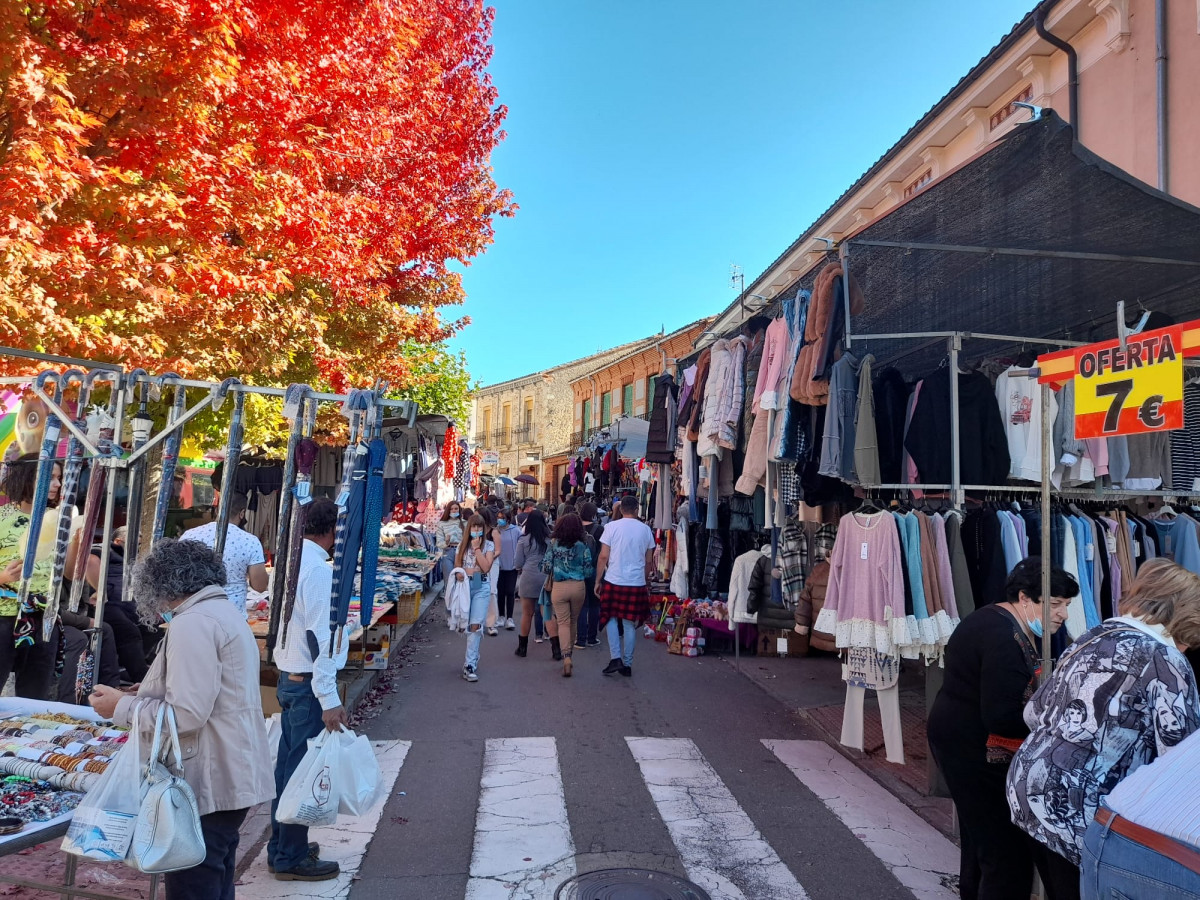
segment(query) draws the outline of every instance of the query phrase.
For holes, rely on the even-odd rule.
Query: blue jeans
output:
[[[477,669],[479,661],[481,640],[483,633],[482,629],[491,603],[490,583],[476,575],[471,577],[471,598],[469,612],[465,665]]]
[[[272,833],[268,845],[268,862],[278,871],[286,871],[304,862],[308,854],[308,826],[282,823],[275,821],[278,798],[307,752],[309,739],[317,736],[323,728],[321,705],[313,693],[311,675],[306,675],[302,681],[292,681],[286,673],[280,672],[277,696],[281,709],[281,729],[275,773],[276,799],[272,801]]]
[[[1200,875],[1153,850],[1112,831],[1110,826],[1104,826],[1094,820],[1085,835],[1081,866],[1081,897],[1085,900],[1158,900],[1162,898],[1200,898]]]
[[[587,596],[578,621],[576,643],[583,644],[589,644],[597,641],[601,603],[599,599],[595,594],[593,586],[589,579],[587,586]]]
[[[610,659],[621,658],[624,666],[631,666],[637,637],[638,627],[632,620],[623,620],[623,635],[618,632],[617,618],[610,618],[607,623],[606,629],[610,650]],[[622,641],[624,645],[624,651],[622,654]]]

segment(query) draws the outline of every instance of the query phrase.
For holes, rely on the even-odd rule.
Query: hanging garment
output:
[[[1184,428],[1170,432],[1170,445],[1172,466],[1171,489],[1183,491],[1200,491],[1200,381],[1188,381],[1184,388]]]
[[[857,407],[860,359],[848,351],[833,365],[829,383],[829,393],[818,474],[852,483],[857,481],[854,464],[855,418]]]
[[[970,572],[965,554],[961,535],[962,517],[960,513],[950,512],[939,516],[944,519],[948,550],[956,603],[960,618],[972,613],[976,607]]]
[[[807,638],[809,648],[830,652],[837,652],[836,638],[830,633],[816,629],[814,623],[820,616],[825,604],[830,574],[830,565],[826,560],[816,563],[809,575],[805,588],[800,595],[793,613],[795,625],[794,630],[799,634]]]
[[[1154,490],[1165,484],[1173,484],[1172,470],[1170,432],[1129,435],[1127,441],[1129,456],[1129,471],[1124,483],[1125,490]]]
[[[816,629],[834,634],[838,648],[867,647],[889,656],[898,656],[898,643],[908,645],[910,638],[903,613],[904,605],[899,538],[890,515],[886,513],[866,515],[851,513],[841,518],[830,564],[830,578],[824,607],[816,620]]]
[[[960,479],[963,484],[1000,485],[1006,482],[1010,468],[1008,442],[995,393],[987,377],[976,372],[958,375]],[[949,484],[951,477],[951,449],[950,370],[943,366],[925,378],[915,406],[905,445],[917,467],[921,484]]]
[[[855,418],[854,457],[854,469],[859,483],[865,485],[880,484],[880,458],[876,424],[871,374],[874,357],[868,354],[863,360],[859,370],[859,380]]]
[[[795,364],[789,390],[791,398],[809,405],[825,405],[828,396],[827,370],[835,359],[836,347],[843,337],[846,323],[841,288],[841,264],[829,263],[817,276],[808,308],[804,334],[805,340]],[[866,306],[855,277],[850,275],[850,303],[852,316],[861,314]]]
[[[655,389],[651,404],[645,459],[650,462],[671,464],[675,460],[677,435],[676,420],[676,400],[677,390],[674,380],[670,374],[661,374],[655,384]]]
[[[690,407],[687,412],[687,439],[693,441],[699,441],[700,431],[706,400],[707,387],[711,366],[713,347],[703,349],[697,359],[696,368],[695,385],[689,400]]]
[[[729,357],[726,364],[719,397],[714,435],[718,446],[726,450],[733,450],[739,446],[739,432],[745,393],[745,358],[749,340],[744,336],[739,336],[728,342]]]
[[[765,330],[761,329],[755,331],[749,336],[744,365],[744,387],[741,419],[739,425],[740,435],[743,440],[750,434],[755,414],[759,408],[754,399],[757,388],[758,375],[761,370],[765,339]]]
[[[757,624],[759,611],[764,604],[764,595],[767,589],[762,574],[764,566],[769,566],[769,555],[759,550],[751,550],[737,557],[733,564],[730,582],[728,608],[730,622],[742,624]]]
[[[1011,373],[1024,370],[1013,367],[998,375],[995,391],[1008,444],[1010,460],[1009,478],[1040,482],[1042,477],[1042,414],[1041,387],[1036,378]],[[1051,396],[1050,415],[1053,422],[1057,425],[1058,402]]]
[[[789,518],[782,531],[779,540],[778,558],[782,576],[782,586],[784,597],[793,605],[798,602],[799,596],[804,590],[807,571],[810,567],[810,555],[808,539],[804,530],[796,520]]]
[[[785,318],[781,317],[772,321],[766,329],[760,365],[758,370],[753,400],[754,409],[778,409],[782,405],[775,389],[781,380],[783,372],[790,362],[786,357],[789,345],[789,325]]]
[[[1076,439],[1074,430],[1075,412],[1074,381],[1067,381],[1057,393],[1058,409],[1054,422],[1052,439],[1056,462],[1067,468],[1077,465],[1085,454],[1086,448],[1081,440]],[[1041,478],[1039,469],[1038,481]]]
[[[899,371],[888,366],[875,374],[872,387],[879,460],[879,483],[896,484],[902,483],[902,465],[904,454],[904,437],[910,390]]]
[[[1196,521],[1185,515],[1178,515],[1173,518],[1154,518],[1150,520],[1155,530],[1159,546],[1163,549],[1162,555],[1188,570],[1194,573],[1200,574],[1200,542],[1198,542],[1198,527]]]

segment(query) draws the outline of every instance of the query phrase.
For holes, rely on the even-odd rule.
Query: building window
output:
[[[501,436],[501,441],[505,444],[510,443],[511,427],[511,404],[505,404],[502,409]]]
[[[634,385],[630,383],[623,386],[622,412],[627,416],[633,414],[633,405]]]
[[[990,121],[990,129],[994,130],[997,128],[1020,109],[1015,104],[1019,102],[1030,102],[1032,97],[1032,85],[1028,85],[1023,88],[1003,107],[991,116]]]
[[[904,189],[904,198],[907,199],[913,196],[932,181],[932,169],[927,169]]]
[[[490,448],[492,444],[492,409],[486,408],[483,412],[483,419],[482,442],[486,448]]]
[[[583,401],[583,409],[581,430],[585,433],[593,427],[593,420],[592,416],[593,408],[592,401],[590,398]]]
[[[654,398],[658,376],[652,375],[647,378],[646,410],[648,414],[653,410]]]
[[[612,415],[612,407],[613,391],[607,391],[602,396],[601,419],[600,423],[601,427],[607,426],[611,423]]]

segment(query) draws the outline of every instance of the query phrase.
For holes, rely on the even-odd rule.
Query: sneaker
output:
[[[631,677],[632,673],[632,667],[627,665],[622,665],[619,670],[621,675],[625,677]]]
[[[498,636],[498,631],[496,627],[492,626],[487,628],[487,632],[488,636]]]
[[[506,621],[505,626],[506,630],[514,630],[516,626],[513,618],[509,617]]]
[[[545,641],[545,635],[535,635],[534,642],[539,644]]]
[[[601,643],[599,639],[594,639],[587,642],[587,646],[590,647],[598,646]]]
[[[463,669],[462,676],[467,682],[478,682],[478,677],[474,666],[464,666]]]
[[[338,862],[307,858],[303,862],[292,869],[274,872],[275,880],[288,881],[323,881],[335,879],[340,873],[340,868]]]
[[[574,645],[574,648],[579,649],[587,649],[587,644],[583,642],[577,640]]]
[[[308,859],[314,861],[320,860],[319,859],[320,848],[318,842],[310,842],[308,845]],[[268,872],[271,874],[275,874],[275,867],[268,861]]]
[[[602,672],[603,675],[610,675],[615,674],[622,669],[622,661],[619,659],[612,659]]]

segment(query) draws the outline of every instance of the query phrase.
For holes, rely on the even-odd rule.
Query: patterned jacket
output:
[[[1040,687],[1025,710],[1024,717],[1032,731],[1015,756],[1008,775],[1007,792],[1014,823],[1054,851],[1079,865],[1084,835],[1102,799],[1127,775],[1171,749],[1200,727],[1200,704],[1195,678],[1185,657],[1155,629],[1130,616],[1110,619],[1084,634],[1069,648],[1051,678]]]

